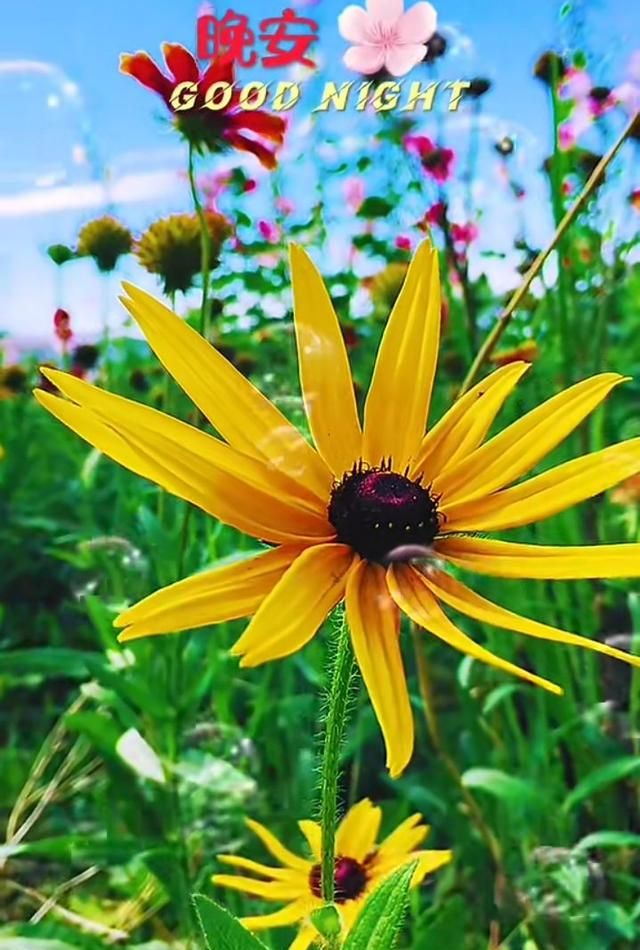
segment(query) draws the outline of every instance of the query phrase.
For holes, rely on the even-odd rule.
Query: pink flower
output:
[[[452,224],[451,229],[451,236],[454,243],[465,247],[469,245],[478,237],[479,231],[478,227],[473,222],[469,222],[463,225],[457,224]]]
[[[343,186],[343,194],[348,207],[353,213],[357,213],[365,199],[365,188],[363,179],[358,177],[352,177],[345,180]]]
[[[278,196],[275,200],[275,206],[277,211],[284,216],[287,216],[295,211],[295,203],[290,199],[283,196]]]
[[[569,150],[575,146],[579,138],[592,126],[594,118],[594,114],[590,104],[586,101],[576,103],[569,119],[560,124],[558,131],[559,143],[561,150],[565,151]]]
[[[270,243],[276,243],[280,240],[281,234],[280,228],[274,223],[264,220],[260,220],[258,223],[258,229],[263,239]]]
[[[419,2],[405,12],[403,0],[366,0],[366,9],[355,5],[347,6],[338,19],[339,31],[344,38],[354,44],[348,48],[344,56],[344,63],[350,69],[361,74],[372,75],[385,68],[393,77],[403,76],[424,59],[427,51],[426,44],[436,31],[437,13],[429,2]]]
[[[588,97],[591,91],[593,85],[588,73],[584,70],[573,67],[569,67],[560,81],[558,90],[560,98],[576,101],[582,100]]]
[[[406,236],[398,236],[395,241],[395,245],[399,250],[410,251],[412,250],[412,242],[410,237]]]
[[[623,106],[631,117],[640,111],[640,50],[637,50],[632,53],[628,63],[626,71],[627,79],[613,90],[611,96],[614,102]]]

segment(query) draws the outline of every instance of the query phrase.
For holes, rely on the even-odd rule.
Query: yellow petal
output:
[[[246,825],[261,841],[270,853],[286,867],[302,871],[308,874],[311,870],[312,866],[310,862],[296,855],[284,846],[267,828],[257,821],[250,819],[246,819]]]
[[[373,805],[369,799],[365,799],[350,808],[342,820],[337,831],[336,840],[336,853],[343,856],[349,857],[361,862],[374,850],[375,843],[380,826],[382,814],[380,808]]]
[[[251,453],[248,455],[229,448],[226,444],[202,431],[167,414],[140,403],[103,390],[72,375],[44,366],[41,371],[61,392],[74,402],[89,409],[100,415],[105,423],[117,428],[119,423],[125,422],[128,427],[147,430],[178,443],[196,455],[262,490],[272,492],[282,499],[289,499],[295,506],[322,515],[326,513],[328,496],[321,501],[302,483],[291,478],[266,460],[256,460]]]
[[[456,461],[470,453],[483,441],[502,405],[531,364],[520,362],[502,367],[480,382],[454,403],[436,425],[428,431],[422,442],[419,452],[412,466],[412,478],[423,473],[428,483],[437,474],[443,472]]]
[[[310,547],[298,557],[262,603],[243,634],[233,647],[232,654],[242,656],[241,667],[250,667],[291,654],[302,648],[314,635],[327,616],[344,595],[345,576],[353,560],[352,549],[342,544],[322,544]]]
[[[290,904],[280,910],[270,914],[251,917],[240,918],[240,922],[251,931],[255,931],[292,925],[302,920],[316,907],[322,906],[320,901],[310,897],[306,897]]]
[[[414,725],[399,640],[399,616],[387,589],[384,568],[361,560],[350,573],[347,580],[346,597],[347,616],[356,658],[385,740],[388,767],[392,778],[399,776],[410,760],[414,744]]]
[[[322,836],[321,827],[317,822],[309,820],[300,820],[298,825],[308,842],[312,855],[317,861],[321,861],[321,848]]]
[[[339,905],[338,909],[342,924],[343,937],[350,932],[363,908],[365,902],[372,888],[368,884],[366,889],[357,899],[345,902]]]
[[[332,476],[324,462],[289,421],[228,361],[182,320],[151,295],[124,281],[123,287],[131,299],[123,298],[122,302],[138,323],[159,360],[209,420],[217,431],[235,448],[251,456],[263,459],[309,487],[323,500],[331,489]]]
[[[606,373],[585,380],[558,394],[524,416],[434,479],[433,490],[443,495],[444,503],[468,501],[486,495],[511,483],[524,474],[553,449],[589,415],[624,378],[616,373]]]
[[[103,423],[100,418],[91,412],[41,390],[35,390],[34,396],[41,405],[78,435],[100,451],[135,473],[152,481],[164,489],[206,510],[207,500],[193,484],[189,484],[178,474],[170,472],[138,448],[126,442],[122,436]]]
[[[417,250],[409,267],[403,287],[387,323],[379,350],[365,408],[363,457],[372,464],[380,465],[382,459],[391,456],[395,471],[402,471],[418,450],[425,431],[438,354],[440,329],[440,286],[437,253],[429,241],[424,241]]]
[[[394,831],[389,834],[377,848],[377,852],[381,858],[385,858],[408,853],[416,849],[425,839],[431,829],[423,823],[423,816],[419,813],[415,813],[399,825]]]
[[[252,878],[235,875],[216,874],[212,876],[212,882],[218,886],[225,887],[268,900],[274,901],[291,900],[299,897],[305,893],[305,882],[299,881],[294,883],[275,881],[259,881]]]
[[[524,617],[506,609],[482,597],[448,574],[432,568],[425,572],[424,580],[437,598],[456,610],[481,622],[541,639],[580,647],[604,654],[640,667],[640,656],[633,656],[599,641],[586,638]]]
[[[156,422],[153,428],[132,423],[120,405],[108,414],[96,414],[92,409],[74,406],[56,397],[36,391],[36,397],[45,407],[76,432],[107,455],[136,472],[150,478],[165,489],[194,504],[225,523],[257,538],[277,543],[329,540],[335,533],[324,515],[300,506],[300,502],[274,492],[264,465],[203,433],[197,433],[203,440],[194,437],[192,428],[159,413],[162,426]],[[122,437],[119,443],[104,441],[104,425]],[[146,466],[131,465],[131,452],[116,451],[123,443],[134,449],[134,457]],[[97,429],[90,424],[97,421],[101,426]],[[197,440],[199,452],[193,450]]]
[[[298,933],[294,940],[290,945],[289,950],[307,950],[314,942],[318,935],[316,930],[313,928],[303,927]]]
[[[156,591],[119,615],[114,622],[115,627],[128,627],[118,636],[121,642],[148,636],[193,629],[247,616],[254,613],[301,551],[300,547],[282,546],[271,551],[212,570],[200,573]]]
[[[539,521],[600,493],[640,471],[640,438],[636,438],[565,463],[512,488],[473,501],[443,505],[440,510],[446,516],[446,531],[489,531],[506,529]]]
[[[476,538],[443,538],[433,543],[438,554],[457,566],[482,574],[512,578],[545,579],[618,578],[640,576],[640,543],[585,546],[545,546]]]
[[[515,665],[493,654],[479,645],[456,627],[444,613],[419,572],[409,565],[400,564],[390,566],[388,581],[390,590],[399,607],[416,623],[457,650],[477,660],[514,675],[557,694],[561,694],[562,690],[555,684]]]
[[[239,855],[226,855],[222,854],[217,856],[218,862],[240,869],[250,871],[255,874],[261,875],[270,879],[283,881],[300,880],[300,876],[301,872],[286,868],[273,868]]]
[[[362,436],[357,410],[351,373],[346,348],[337,317],[325,285],[313,262],[303,249],[296,245],[291,245],[290,251],[295,327],[301,382],[310,429],[319,452],[331,470],[338,476],[350,469],[361,453]]]

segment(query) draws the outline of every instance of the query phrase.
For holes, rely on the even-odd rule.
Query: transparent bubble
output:
[[[97,176],[96,157],[91,138],[88,119],[79,89],[59,68],[47,62],[24,60],[0,61],[0,92],[3,104],[3,118],[0,130],[0,193],[14,194],[35,188],[47,188],[90,181]]]

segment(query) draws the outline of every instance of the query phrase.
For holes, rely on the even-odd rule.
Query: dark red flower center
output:
[[[329,520],[336,530],[339,541],[350,546],[365,559],[382,564],[395,560],[407,560],[430,546],[438,533],[440,526],[436,497],[420,483],[421,479],[411,480],[406,474],[402,475],[392,471],[390,461],[378,468],[368,468],[361,461],[334,486],[328,510]]]
[[[364,892],[367,882],[367,875],[365,867],[353,858],[337,856],[334,865],[334,899],[336,903],[341,903],[358,898]],[[322,883],[321,864],[315,864],[310,873],[309,882],[312,893],[317,897],[322,898]]]

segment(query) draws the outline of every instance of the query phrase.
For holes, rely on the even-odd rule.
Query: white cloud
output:
[[[41,215],[63,211],[101,207],[108,203],[129,204],[166,196],[169,193],[185,187],[174,170],[161,170],[159,171],[127,174],[107,182],[94,182],[41,189],[33,189],[14,195],[0,196],[0,218],[11,218]]]

